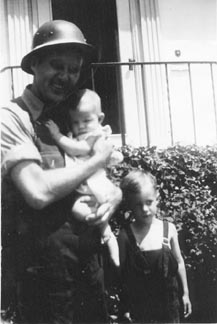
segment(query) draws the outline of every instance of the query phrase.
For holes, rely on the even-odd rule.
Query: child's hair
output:
[[[65,100],[64,105],[68,110],[72,110],[75,111],[78,107],[81,102],[87,102],[91,103],[94,107],[96,114],[101,113],[101,100],[99,96],[95,91],[88,89],[81,89],[79,90],[78,90],[72,94]]]
[[[127,201],[130,195],[134,194],[138,194],[140,193],[143,186],[148,182],[152,184],[155,191],[157,191],[157,183],[156,179],[150,172],[146,171],[137,170],[133,170],[128,173],[122,180],[120,184],[120,188],[122,189],[123,195],[124,200]]]

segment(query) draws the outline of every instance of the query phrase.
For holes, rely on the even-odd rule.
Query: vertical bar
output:
[[[215,90],[214,85],[213,67],[213,64],[211,63],[209,63],[210,65],[211,80],[212,88],[213,99],[214,113],[215,119],[216,135],[216,141],[217,139],[217,119],[216,104]]]
[[[118,73],[117,74],[116,72],[117,77],[118,89],[119,87],[120,91],[121,92],[117,91],[118,101],[118,109],[120,121],[120,126],[121,136],[122,146],[126,145],[126,138],[125,136],[126,132],[125,119],[125,115],[123,103],[123,88],[121,76],[121,65],[118,67],[119,69]],[[117,72],[117,70],[115,71]]]
[[[11,84],[12,98],[13,100],[15,98],[14,87],[14,82],[13,71],[13,67],[10,67],[11,80]]]
[[[95,92],[95,85],[94,72],[94,68],[91,64],[91,78],[92,88]]]
[[[195,110],[193,96],[192,80],[191,71],[191,65],[192,64],[188,63],[188,68],[189,80],[190,88],[191,104],[192,109],[193,125],[194,140],[194,144],[197,144],[196,135],[196,127],[195,114]]]
[[[174,137],[173,133],[172,116],[171,108],[170,93],[169,82],[168,69],[168,65],[169,64],[165,63],[166,82],[167,94],[168,105],[169,113],[169,122],[170,126],[171,140],[171,144],[173,147],[174,143]]]
[[[145,115],[146,129],[147,142],[147,146],[150,147],[150,132],[149,125],[148,114],[148,110],[146,98],[146,88],[144,72],[144,64],[141,64],[141,70],[142,84],[144,100]]]

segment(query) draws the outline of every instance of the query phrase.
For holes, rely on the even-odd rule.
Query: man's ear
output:
[[[101,124],[102,124],[103,121],[105,117],[105,114],[102,112],[101,112],[98,117],[100,125]]]

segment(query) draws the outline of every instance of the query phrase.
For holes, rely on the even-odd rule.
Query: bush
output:
[[[193,305],[194,312],[190,320],[197,322],[216,322],[217,318],[216,313],[217,288],[216,281],[217,269],[216,265],[217,255],[217,159],[217,147],[210,147],[200,148],[196,146],[177,146],[159,151],[156,147],[148,148],[143,147],[137,148],[125,146],[120,149],[124,156],[124,160],[120,165],[108,167],[108,173],[111,179],[117,184],[132,169],[137,168],[150,171],[156,176],[160,194],[160,217],[165,217],[174,222],[179,233],[179,240],[186,266]],[[125,220],[124,216],[127,211],[122,206],[117,214],[112,221],[113,228],[116,233]]]

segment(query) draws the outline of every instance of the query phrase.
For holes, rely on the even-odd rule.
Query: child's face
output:
[[[140,193],[131,194],[129,200],[129,206],[133,213],[134,219],[135,217],[136,222],[144,224],[150,224],[155,216],[157,211],[157,193],[155,189],[151,183],[147,183],[140,191]]]
[[[71,110],[70,112],[72,132],[75,137],[91,132],[97,129],[101,123],[101,115],[98,115],[95,111],[91,104],[87,104],[83,106],[85,107],[81,107],[77,110],[73,111]]]

